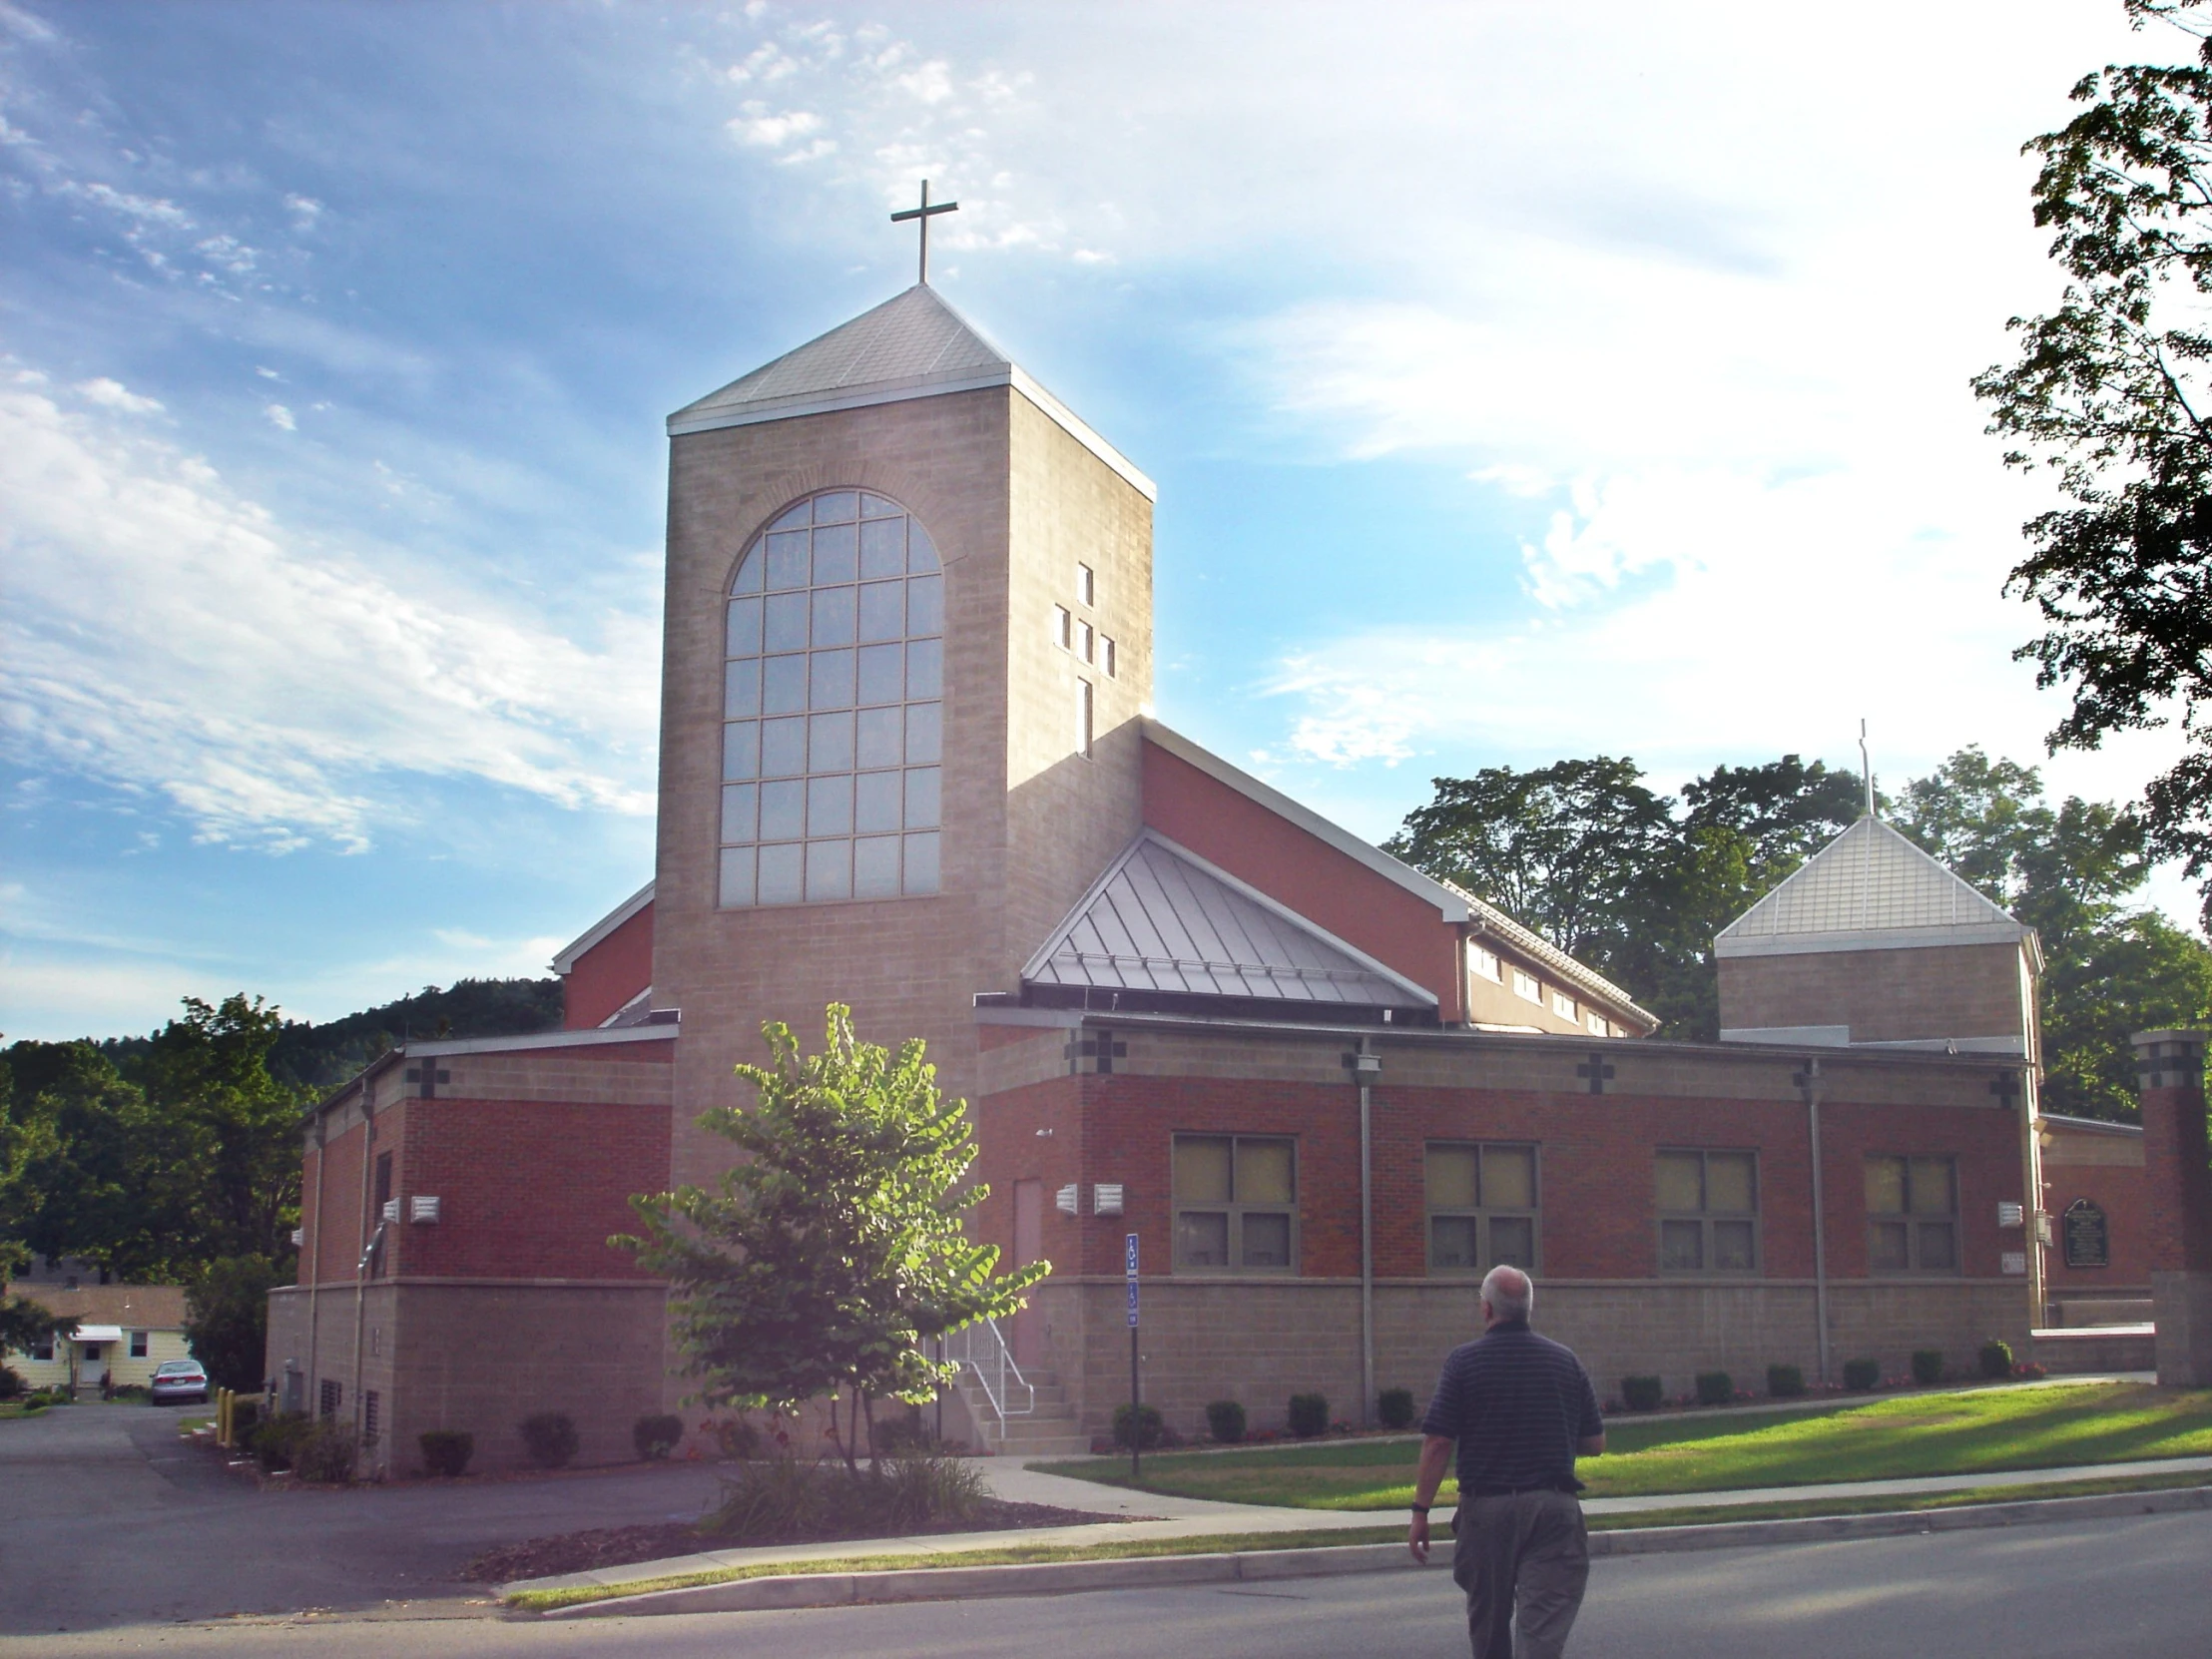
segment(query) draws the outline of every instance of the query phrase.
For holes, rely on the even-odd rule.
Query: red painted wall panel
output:
[[[654,906],[650,902],[589,950],[580,955],[564,981],[564,1026],[569,1029],[596,1028],[651,984]]]

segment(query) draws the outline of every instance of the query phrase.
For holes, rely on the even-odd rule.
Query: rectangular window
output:
[[[1587,1028],[1593,1035],[1601,1037],[1607,1035],[1607,1023],[1602,1015],[1592,1011],[1586,1013],[1585,1020]]]
[[[1053,608],[1053,643],[1063,649],[1071,649],[1073,636],[1073,615],[1064,607],[1056,605]]]
[[[1468,961],[1470,973],[1493,982],[1502,982],[1501,964],[1496,953],[1482,946],[1470,943],[1468,947]]]
[[[1574,999],[1562,992],[1554,991],[1551,997],[1551,1004],[1555,1015],[1572,1023],[1577,1017],[1577,1008]]]
[[[1087,757],[1092,755],[1094,714],[1094,694],[1092,684],[1079,680],[1076,685],[1075,721],[1074,745],[1076,754]]]
[[[1175,1205],[1175,1267],[1182,1272],[1286,1274],[1297,1270],[1296,1143],[1291,1138],[1220,1135],[1176,1135],[1173,1141],[1173,1189]]]
[[[1076,636],[1075,651],[1079,658],[1086,663],[1094,662],[1096,653],[1096,637],[1092,626],[1087,622],[1079,622],[1076,626]]]
[[[1078,601],[1087,608],[1095,605],[1095,578],[1091,567],[1078,563],[1076,587]]]
[[[1536,1150],[1532,1145],[1429,1143],[1424,1150],[1424,1178],[1430,1274],[1480,1274],[1501,1263],[1534,1271],[1537,1234]]]
[[[129,1333],[129,1356],[134,1359],[145,1359],[149,1357],[150,1333],[144,1330],[134,1330]]]
[[[320,1382],[318,1395],[318,1417],[331,1418],[335,1416],[341,1403],[342,1389],[339,1382],[326,1379]]]
[[[1959,1271],[1955,1160],[1947,1156],[1877,1156],[1866,1159],[1865,1182],[1870,1271],[1879,1274],[1954,1275]]]
[[[34,1341],[30,1350],[30,1358],[35,1361],[51,1363],[55,1357],[55,1339],[51,1336],[45,1336]]]
[[[1109,679],[1118,677],[1117,652],[1116,643],[1113,638],[1101,635],[1099,640],[1100,650],[1100,665]]]
[[[1526,1000],[1540,1004],[1542,999],[1541,987],[1534,977],[1516,968],[1512,974],[1512,986],[1516,995]]]
[[[1750,1274],[1759,1271],[1758,1189],[1756,1153],[1744,1151],[1661,1150],[1656,1157],[1656,1180],[1661,1272],[1665,1273]]]

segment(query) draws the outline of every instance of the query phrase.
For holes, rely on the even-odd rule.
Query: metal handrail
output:
[[[946,1337],[946,1357],[964,1371],[973,1374],[998,1420],[999,1437],[1002,1441],[1007,1417],[1032,1414],[1035,1408],[1035,1388],[1023,1377],[996,1322],[987,1317]]]

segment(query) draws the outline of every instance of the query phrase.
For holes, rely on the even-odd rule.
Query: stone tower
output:
[[[761,1021],[784,1019],[813,1047],[826,1002],[849,1002],[863,1037],[925,1037],[947,1090],[972,1094],[976,993],[1016,990],[1022,961],[1139,827],[1140,712],[1151,699],[1152,483],[926,285],[919,284],[672,415],[652,1002],[681,1012],[673,1178],[684,1182],[714,1173],[691,1120],[707,1105],[738,1100],[732,1063],[762,1057]]]

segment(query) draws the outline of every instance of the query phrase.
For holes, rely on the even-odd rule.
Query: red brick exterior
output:
[[[564,979],[564,1023],[567,1029],[597,1028],[651,985],[655,909],[650,902],[577,958]]]
[[[1800,1103],[1390,1087],[1372,1091],[1376,1276],[1391,1280],[1427,1277],[1422,1151],[1430,1139],[1534,1142],[1539,1158],[1539,1279],[1608,1280],[1658,1278],[1654,1156],[1662,1147],[1754,1151],[1759,1155],[1761,1279],[1808,1279],[1814,1274],[1807,1113]],[[986,1131],[978,1171],[991,1187],[978,1230],[1010,1248],[1012,1182],[1083,1183],[1082,1217],[1047,1212],[1042,1251],[1062,1274],[1119,1274],[1123,1234],[1137,1231],[1145,1241],[1147,1277],[1171,1273],[1171,1141],[1175,1132],[1289,1134],[1298,1140],[1299,1277],[1352,1278],[1359,1274],[1359,1155],[1357,1093],[1352,1087],[1221,1078],[1104,1075],[1061,1078],[991,1095],[979,1109]],[[1874,1154],[1948,1155],[1957,1159],[1962,1277],[1997,1278],[2002,1251],[2020,1249],[2020,1234],[1997,1229],[1997,1203],[2020,1200],[2019,1122],[2013,1111],[1827,1101],[1822,1128],[1829,1275],[1841,1279],[1868,1276],[1863,1160]],[[1090,1184],[1123,1182],[1127,1209],[1120,1219],[1091,1217]]]
[[[388,1273],[413,1278],[646,1279],[629,1254],[608,1247],[608,1236],[635,1230],[629,1196],[665,1189],[669,1159],[669,1115],[660,1107],[442,1099],[411,1102],[395,1192],[403,1200],[422,1193],[441,1197],[441,1217],[437,1224],[412,1225],[403,1207]]]
[[[2151,1269],[2212,1272],[2212,1170],[2208,1170],[2206,1100],[2200,1084],[2143,1088],[2140,1097],[2144,1131],[2147,1202],[2144,1208]]]

